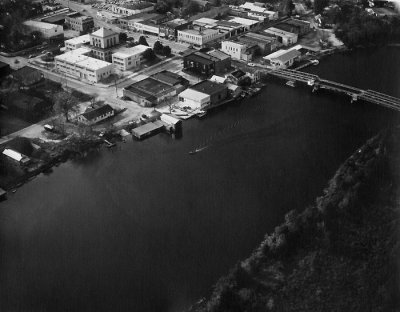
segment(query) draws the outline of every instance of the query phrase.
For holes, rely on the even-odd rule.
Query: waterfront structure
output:
[[[90,47],[92,51],[92,57],[109,62],[113,61],[112,60],[112,48],[119,44],[119,34],[109,29],[104,28],[100,28],[100,29],[90,34]]]
[[[123,89],[123,95],[128,98],[142,106],[146,107],[150,107],[155,105],[159,103],[166,98],[176,95],[177,91],[174,87],[153,78],[149,77],[142,80],[138,82],[134,83]]]
[[[63,27],[59,25],[55,24],[53,24],[37,21],[29,20],[22,23],[26,26],[32,31],[37,31],[41,33],[43,37],[43,38],[48,39],[58,37],[63,37],[64,35]]]
[[[102,79],[106,78],[112,73],[113,65],[110,63],[90,57],[91,53],[91,49],[83,47],[70,51],[63,54],[55,57],[55,67],[57,71],[65,75],[73,78],[86,80],[92,82],[97,82]]]
[[[271,27],[264,30],[265,33],[272,35],[276,37],[278,42],[285,46],[288,46],[296,43],[298,39],[298,34],[283,30],[273,27]]]
[[[142,56],[145,51],[149,49],[149,47],[144,45],[139,45],[129,48],[119,48],[116,52],[112,54],[112,62],[116,68],[120,69],[121,70],[128,70],[132,68],[138,67],[141,63]]]
[[[160,25],[159,28],[160,36],[168,38],[173,39],[177,38],[178,34],[178,30],[180,30],[187,29],[192,23],[193,22],[183,19],[178,19],[180,18],[169,21],[168,21]]]
[[[150,12],[154,10],[154,4],[149,2],[142,1],[140,2],[128,2],[124,4],[113,4],[110,10],[114,13],[127,16],[145,12]]]
[[[270,36],[253,32],[249,32],[239,37],[238,36],[238,41],[242,43],[249,45],[247,46],[252,46],[256,45],[259,47],[261,55],[266,55],[264,54],[270,53],[276,50],[277,46],[277,38],[271,35]]]
[[[228,89],[226,85],[211,81],[205,80],[194,85],[180,93],[178,97],[182,105],[189,106],[193,109],[203,109],[216,104],[226,99],[228,95]]]
[[[227,41],[222,41],[221,46],[221,51],[231,56],[232,58],[233,59],[247,61],[251,61],[252,59],[252,54],[251,50],[247,44],[242,43],[235,41],[225,40]]]
[[[199,48],[203,47],[207,44],[216,41],[221,38],[225,37],[225,33],[217,29],[207,29],[199,28],[201,29],[196,29],[178,30],[178,42],[183,43],[187,43]]]
[[[2,154],[15,161],[21,164],[22,165],[29,163],[30,161],[29,157],[26,156],[14,150],[9,148],[5,148],[2,153]]]
[[[19,83],[23,87],[30,87],[38,83],[43,80],[43,76],[42,72],[34,68],[27,66],[25,66],[13,72],[12,71],[11,77]]]
[[[284,69],[290,67],[294,62],[297,59],[301,56],[301,53],[295,49],[291,49],[293,50],[280,50],[271,54],[266,56],[263,58],[265,63],[275,69]]]
[[[221,74],[227,72],[231,67],[231,60],[230,56],[220,51],[214,50],[213,51],[206,53],[196,51],[188,55],[184,56],[184,68],[195,73],[202,75],[209,76],[215,74]]]
[[[67,40],[64,42],[66,50],[67,51],[69,51],[77,49],[90,43],[90,35],[88,34],[87,34]]]
[[[75,13],[67,14],[65,18],[65,22],[68,27],[73,30],[78,31],[81,33],[88,33],[94,26],[94,22],[93,17],[89,16],[86,16],[76,12]]]
[[[92,125],[111,117],[114,116],[115,112],[113,108],[110,105],[106,104],[97,108],[93,108],[89,107],[84,113],[80,114],[77,118],[78,121],[86,125]]]

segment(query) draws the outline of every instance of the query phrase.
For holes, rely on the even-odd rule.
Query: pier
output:
[[[395,97],[371,90],[365,90],[333,81],[323,79],[316,75],[295,70],[285,69],[280,69],[269,72],[269,75],[289,81],[294,81],[304,83],[313,88],[313,93],[320,89],[324,89],[345,94],[351,97],[351,102],[361,100],[386,107],[400,112],[400,99]]]

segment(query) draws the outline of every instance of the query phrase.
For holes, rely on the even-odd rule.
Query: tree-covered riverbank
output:
[[[400,131],[396,129],[378,135],[370,140],[350,157],[339,169],[315,204],[298,213],[295,209],[286,215],[284,223],[277,227],[273,233],[266,235],[264,240],[248,259],[236,265],[229,275],[220,279],[215,286],[210,298],[193,306],[189,311],[388,311],[394,311],[399,305],[398,268],[396,260],[399,256],[398,239],[399,218],[398,193],[400,165],[399,160],[400,150],[397,143],[400,136]]]

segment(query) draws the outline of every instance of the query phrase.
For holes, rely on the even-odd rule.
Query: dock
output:
[[[0,188],[0,200],[2,200],[6,198],[7,193],[4,189]]]
[[[155,121],[151,122],[150,122],[138,127],[133,129],[132,133],[136,138],[140,140],[146,137],[150,136],[159,132],[164,128],[164,123],[158,120]]]

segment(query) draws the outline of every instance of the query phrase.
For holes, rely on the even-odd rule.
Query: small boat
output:
[[[197,148],[196,149],[189,152],[190,156],[191,155],[195,154],[207,148],[207,146],[203,146],[205,147]]]
[[[208,111],[201,111],[197,114],[195,115],[199,118],[202,118],[206,116],[207,112]]]
[[[113,143],[107,140],[104,140],[104,144],[105,143],[107,148],[110,148],[116,145],[116,143]]]
[[[291,87],[295,87],[296,85],[295,86],[295,81],[290,80],[286,82],[286,85]]]
[[[310,61],[312,65],[316,65],[315,66],[319,64],[319,61],[315,59],[314,59]]]

